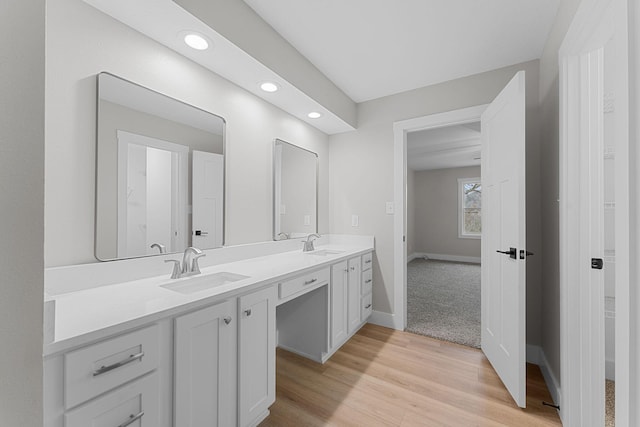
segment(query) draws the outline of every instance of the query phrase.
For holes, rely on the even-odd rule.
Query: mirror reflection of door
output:
[[[184,246],[186,225],[187,175],[187,166],[189,147],[157,139],[118,130],[118,225],[118,257],[127,257],[147,255],[159,252],[159,247],[170,253]]]
[[[199,248],[217,247],[222,246],[223,238],[223,187],[224,165],[223,155],[193,150],[192,158],[192,245]]]

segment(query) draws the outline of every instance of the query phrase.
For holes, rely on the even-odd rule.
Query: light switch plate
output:
[[[357,215],[352,215],[352,219],[351,223],[352,227],[358,227],[359,225],[359,216]]]
[[[386,202],[386,214],[392,215],[395,213],[395,209],[394,202]]]

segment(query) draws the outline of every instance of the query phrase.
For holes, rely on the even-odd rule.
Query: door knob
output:
[[[503,251],[499,250],[495,251],[502,254],[510,255],[508,256],[512,259],[517,259],[517,249],[513,247],[510,247],[508,251]]]

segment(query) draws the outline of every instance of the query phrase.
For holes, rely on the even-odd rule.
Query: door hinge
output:
[[[591,268],[593,269],[597,269],[602,270],[603,268],[603,259],[599,258],[592,258],[591,261]]]

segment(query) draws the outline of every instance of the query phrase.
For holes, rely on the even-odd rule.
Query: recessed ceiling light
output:
[[[184,42],[190,47],[197,50],[206,50],[209,46],[209,42],[202,36],[198,34],[194,33],[187,33],[184,37]]]
[[[261,89],[266,92],[271,92],[269,93],[275,92],[279,90],[279,86],[276,84],[272,82],[263,82],[260,86]]]
[[[308,114],[308,117],[312,119],[316,119],[322,117],[322,114],[318,112],[313,111]]]

